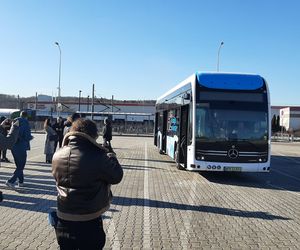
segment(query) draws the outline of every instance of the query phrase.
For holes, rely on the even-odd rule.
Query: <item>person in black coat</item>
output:
[[[61,117],[57,117],[57,119],[55,123],[53,124],[52,128],[54,129],[58,136],[58,141],[55,141],[54,151],[56,151],[57,146],[58,144],[60,149],[62,147],[62,143],[64,135],[64,123],[62,118]]]
[[[103,146],[108,148],[111,152],[112,150],[111,144],[112,136],[112,130],[111,121],[107,118],[104,119],[103,137]]]
[[[3,116],[0,119],[1,124],[3,122],[4,122],[0,128],[0,133],[4,135],[5,136],[7,135],[9,130],[10,130],[11,124],[11,120],[7,119]],[[8,149],[5,149],[0,151],[1,162],[10,162],[6,156],[7,150]]]

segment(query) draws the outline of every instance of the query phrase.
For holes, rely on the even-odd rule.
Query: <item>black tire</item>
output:
[[[161,147],[160,142],[160,137],[158,137],[157,147],[159,148],[159,154],[164,154],[164,152],[161,148],[160,150]]]
[[[178,161],[178,156],[179,152],[177,150],[175,153],[175,158],[174,156],[176,164],[176,168],[179,170],[185,170],[184,166],[183,168],[182,166]]]

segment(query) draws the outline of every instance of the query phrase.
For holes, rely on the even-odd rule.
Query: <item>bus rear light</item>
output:
[[[197,168],[200,168],[200,165],[197,165]]]
[[[213,164],[212,169],[216,169],[216,166],[214,165]]]
[[[211,165],[209,165],[208,164],[207,169],[211,169]]]
[[[218,164],[217,169],[221,169],[221,166],[219,165]]]

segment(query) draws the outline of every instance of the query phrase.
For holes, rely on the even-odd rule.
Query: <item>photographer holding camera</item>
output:
[[[58,191],[57,204],[57,212],[51,214],[51,223],[55,228],[58,243],[61,250],[66,249],[102,249],[105,244],[105,233],[103,227],[102,214],[109,209],[110,203],[112,199],[111,185],[117,184],[122,180],[123,174],[123,170],[114,153],[108,153],[108,151],[96,142],[98,135],[97,125],[92,121],[80,118],[73,122],[69,133],[66,134],[63,141],[63,147],[54,154],[52,165],[52,173],[56,181],[56,186]]]

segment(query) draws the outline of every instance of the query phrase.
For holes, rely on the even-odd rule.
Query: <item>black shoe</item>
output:
[[[15,183],[12,183],[8,181],[6,181],[5,185],[6,183],[6,187],[7,186],[10,188],[15,189]]]
[[[1,162],[5,162],[5,159],[1,159]]]
[[[3,195],[1,191],[0,192],[0,202],[4,201],[3,200]]]

